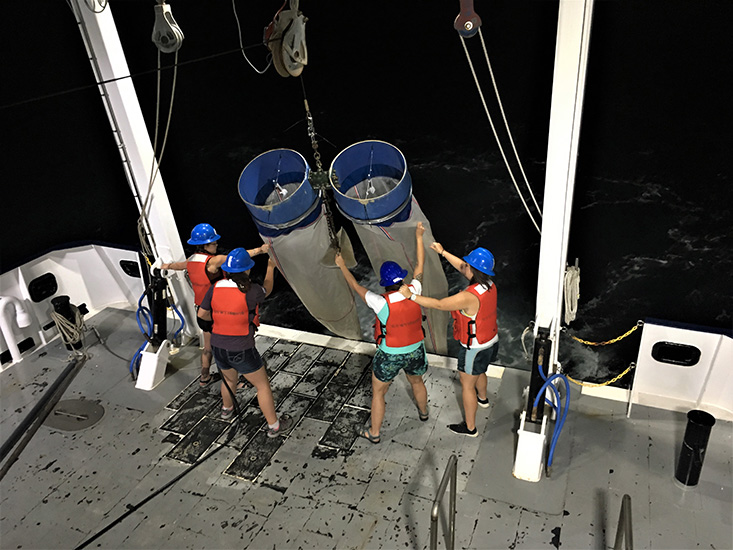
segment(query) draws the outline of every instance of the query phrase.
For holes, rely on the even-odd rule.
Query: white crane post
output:
[[[152,171],[157,168],[150,136],[145,123],[113,17],[110,3],[96,12],[91,10],[83,0],[72,0],[72,4],[89,57],[120,153],[127,178],[140,212],[150,187]],[[150,241],[155,256],[166,262],[184,259],[184,250],[161,176],[157,170],[146,210],[148,223],[146,229],[152,237]],[[198,329],[194,321],[196,316],[193,304],[193,291],[182,276],[169,278],[173,293],[187,320],[185,334],[190,337],[198,335]],[[151,30],[153,25],[153,10],[151,10]],[[151,40],[150,48],[156,48]]]
[[[533,409],[533,402],[543,382],[539,367],[547,374],[553,372],[557,361],[563,299],[563,285],[566,263],[584,91],[593,7],[593,0],[560,0],[546,170],[535,321],[535,346],[527,407],[522,416],[514,472],[515,477],[531,481],[539,481],[544,457],[545,433],[544,400],[540,399],[539,406]],[[531,423],[535,423],[535,429],[531,429]]]

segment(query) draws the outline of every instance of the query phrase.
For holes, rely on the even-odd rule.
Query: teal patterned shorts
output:
[[[404,370],[406,374],[418,376],[425,374],[428,364],[424,345],[421,345],[419,348],[412,352],[400,354],[387,354],[378,347],[372,362],[372,369],[377,379],[383,382],[390,382],[396,377],[400,370]]]

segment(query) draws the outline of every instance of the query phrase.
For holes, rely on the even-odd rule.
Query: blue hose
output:
[[[551,442],[547,466],[550,467],[553,461],[555,448],[568,413],[570,398],[570,389],[568,380],[564,375],[557,373],[548,378],[538,392],[534,402],[533,406],[537,407],[539,400],[544,394],[547,387],[551,387],[555,394],[558,406],[552,405],[556,412],[557,420],[554,427]],[[564,382],[566,390],[566,397],[562,414],[559,414],[559,405],[561,401],[559,393],[557,389],[552,383],[556,378],[561,378]]]
[[[174,340],[183,330],[185,326],[185,320],[183,316],[176,306],[172,303],[172,307],[176,314],[177,314],[181,321],[181,326],[175,333],[173,337]]]
[[[135,377],[135,370],[139,369],[139,365],[141,358],[141,354],[143,350],[152,337],[153,331],[153,326],[152,313],[147,307],[142,304],[142,301],[145,297],[147,292],[147,288],[143,293],[138,301],[138,308],[136,312],[136,318],[138,326],[142,334],[145,336],[146,340],[135,353],[130,363],[129,371],[133,378]],[[145,329],[143,326],[145,324]]]

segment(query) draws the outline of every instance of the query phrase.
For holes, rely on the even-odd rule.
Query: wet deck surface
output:
[[[632,495],[635,548],[733,548],[732,424],[719,421],[714,428],[698,487],[683,491],[672,479],[685,425],[683,414],[636,406],[631,419],[625,417],[625,404],[581,396],[573,389],[571,412],[559,442],[551,476],[536,483],[517,481],[511,474],[521,390],[529,378],[526,372],[507,370],[501,379],[490,378],[489,392],[492,408],[478,411],[479,438],[454,435],[444,426],[460,420],[460,386],[454,371],[432,367],[426,376],[431,419],[421,423],[404,377],[397,380],[389,390],[381,444],[375,445],[354,436],[355,429],[368,417],[370,404],[370,355],[258,335],[257,346],[266,359],[278,408],[299,422],[288,436],[268,440],[252,389],[237,392],[242,414],[236,434],[226,441],[232,423],[220,420],[219,383],[198,387],[198,349],[185,348],[173,358],[165,381],[149,392],[134,389],[126,363],[109,352],[131,357],[141,340],[131,312],[110,309],[88,320],[107,340],[107,348],[88,337],[92,357],[63,397],[99,401],[106,413],[96,425],[77,431],[64,431],[43,426],[0,485],[0,548],[74,548],[203,457],[217,450],[181,480],[91,544],[90,548],[200,548],[297,549],[330,548],[423,549],[428,546],[432,500],[451,454],[458,455],[456,548],[607,548],[613,544],[622,494]],[[67,352],[56,342],[0,374],[1,430],[4,441],[66,365]],[[445,547],[443,534],[446,516],[442,514],[439,547]]]

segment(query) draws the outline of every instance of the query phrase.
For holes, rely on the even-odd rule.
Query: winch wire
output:
[[[500,141],[492,118],[487,106],[486,101],[467,48],[464,38],[459,35],[465,54],[479,94],[482,103],[500,152],[519,197],[527,213],[538,232],[541,236],[541,230],[520,190],[512,170]]]

